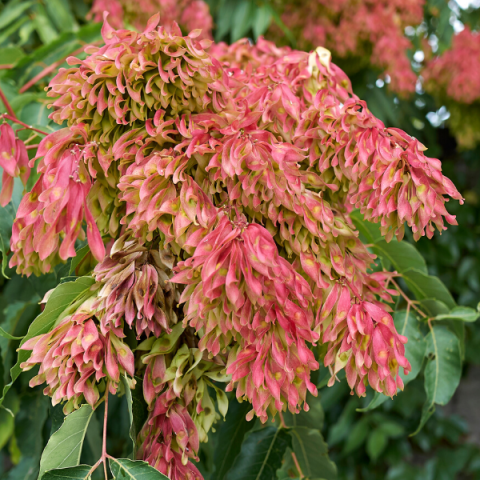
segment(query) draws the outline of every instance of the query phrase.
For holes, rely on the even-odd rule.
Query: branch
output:
[[[11,117],[17,118],[13,109],[12,108],[5,95],[1,88],[0,89],[0,98],[2,101],[8,113]]]
[[[397,290],[407,303],[408,308],[412,308],[418,313],[426,320],[427,316],[421,309],[416,306],[416,302],[412,300],[405,294],[396,281],[392,278],[390,280],[393,284]]]
[[[66,56],[48,66],[38,74],[30,80],[19,89],[19,93],[23,93],[33,86],[40,80],[54,71],[62,64],[63,64],[68,57],[77,55],[84,52],[85,46],[85,45],[72,52]],[[92,42],[92,46],[100,43],[100,41]]]
[[[48,132],[45,132],[41,130],[35,128],[31,126],[26,124],[18,119],[15,115],[15,114],[11,115],[7,114],[2,114],[4,115],[0,115],[0,118],[3,118],[9,120],[26,128],[26,129],[34,131],[43,135],[48,135]]]

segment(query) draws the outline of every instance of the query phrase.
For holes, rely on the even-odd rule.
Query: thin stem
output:
[[[24,127],[29,130],[37,132],[43,135],[48,135],[48,133],[41,130],[35,128],[30,125],[28,125],[18,119],[15,115],[12,109],[12,114],[6,114],[0,115],[0,118],[2,118],[6,119],[23,126]],[[1,93],[0,95],[1,98]],[[1,88],[0,91],[1,92]]]
[[[103,462],[104,468],[105,480],[108,480],[107,465],[106,458],[107,460],[107,453],[106,449],[107,441],[107,432],[108,410],[109,385],[107,381],[106,388],[105,399],[105,403],[104,407],[105,407],[104,419],[103,434],[102,455],[101,459]]]
[[[416,302],[412,300],[405,294],[396,281],[392,278],[391,277],[391,281],[396,288],[397,290],[407,303],[408,307],[411,307],[425,319],[427,318],[427,315],[420,309],[415,305]]]
[[[295,453],[293,451],[291,454],[296,467],[299,474],[299,478],[301,479],[305,478],[305,476],[302,471]]]
[[[38,148],[39,144],[33,144],[35,145],[30,145],[26,146],[27,151],[28,150]]]
[[[37,82],[57,69],[57,67],[64,63],[68,57],[77,55],[84,52],[85,46],[84,44],[83,46],[74,51],[70,53],[66,56],[59,60],[48,66],[19,89],[19,93],[23,93],[37,83]],[[101,43],[98,41],[93,43],[93,45]]]
[[[1,88],[0,89],[0,98],[4,105],[8,113],[8,114],[16,119],[17,118],[13,109],[12,108],[5,95]]]

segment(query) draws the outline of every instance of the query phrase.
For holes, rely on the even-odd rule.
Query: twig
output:
[[[299,478],[302,479],[306,478],[302,471],[295,453],[292,450],[291,454],[296,467],[299,474]]]
[[[84,52],[85,46],[84,44],[83,46],[73,52],[69,53],[68,55],[57,61],[48,66],[19,89],[19,93],[23,93],[33,86],[40,80],[51,73],[56,70],[58,66],[65,62],[68,57],[77,55],[78,54]],[[99,44],[101,42],[97,41],[91,45]]]
[[[16,119],[17,118],[13,109],[12,108],[5,95],[1,88],[0,89],[0,98],[2,101],[9,115],[15,118]]]
[[[10,69],[14,67],[14,64],[2,64],[4,65],[0,65],[0,70]]]
[[[392,278],[391,277],[391,281],[396,288],[397,290],[407,303],[408,307],[411,307],[425,319],[427,318],[427,315],[420,309],[415,305],[416,302],[412,300],[405,294],[396,281]]]
[[[37,132],[43,135],[48,135],[48,133],[38,129],[26,124],[18,119],[13,112],[13,115],[5,114],[0,115],[0,118],[2,118],[6,119],[23,126],[24,127],[29,130]],[[1,93],[1,88],[0,91]]]

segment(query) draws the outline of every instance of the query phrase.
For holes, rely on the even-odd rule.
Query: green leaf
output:
[[[405,346],[405,355],[411,365],[411,371],[407,376],[400,367],[400,375],[405,385],[415,379],[418,375],[421,369],[426,350],[426,341],[420,329],[420,324],[416,316],[411,311],[408,313],[404,310],[394,312],[394,323],[398,333],[408,338],[408,342]],[[373,397],[368,406],[357,410],[360,412],[366,412],[375,409],[384,403],[389,397],[380,392],[375,392]]]
[[[272,19],[272,15],[271,6],[267,4],[263,4],[256,8],[252,26],[253,32],[256,39],[265,33],[270,25]]]
[[[402,273],[411,268],[413,268],[428,276],[428,272],[425,260],[415,247],[409,243],[405,241],[398,242],[396,239],[388,243],[384,240],[378,240],[373,247],[374,252],[382,258],[382,260],[388,260],[396,272]]]
[[[426,355],[430,356],[426,365],[424,374],[425,378],[425,390],[427,395],[427,399],[423,407],[420,423],[416,431],[410,435],[416,435],[423,427],[431,416],[435,411],[435,404],[446,405],[450,400],[459,385],[462,366],[460,341],[456,335],[444,326],[434,326],[430,331],[426,338],[427,342],[427,348]]]
[[[69,2],[66,0],[49,0],[45,3],[46,5],[47,11],[50,17],[53,21],[56,27],[61,31],[72,31],[78,30],[78,25],[74,17],[70,8]]]
[[[287,427],[306,427],[321,430],[323,426],[324,418],[324,413],[320,398],[321,397],[314,397],[309,393],[307,394],[307,403],[310,408],[308,412],[302,410],[297,414],[293,414],[287,410],[283,415],[284,422]]]
[[[249,434],[243,443],[241,450],[232,467],[224,479],[229,480],[272,480],[276,479],[276,471],[281,467],[282,461],[286,448],[291,446],[291,437],[284,428],[266,427]]]
[[[5,7],[0,15],[0,29],[11,24],[14,21],[22,15],[22,13],[36,2],[30,1],[23,1],[16,3],[12,2]]]
[[[81,408],[66,416],[63,424],[50,438],[43,452],[40,464],[39,480],[45,471],[60,468],[77,466],[79,463],[85,436],[93,411],[90,405],[83,405]]]
[[[254,425],[254,421],[247,421],[245,417],[252,407],[248,402],[239,403],[235,398],[230,403],[225,422],[222,422],[217,431],[218,441],[214,456],[214,462],[216,469],[213,475],[213,479],[219,480],[223,480],[233,464],[240,451],[245,434],[251,430]]]
[[[309,479],[320,478],[327,480],[335,480],[337,477],[337,470],[335,464],[328,458],[328,448],[321,434],[318,430],[305,427],[296,427],[289,430],[292,440],[292,447],[298,461],[303,474]]]
[[[252,15],[254,6],[251,0],[238,0],[235,3],[235,9],[233,14],[233,18],[234,22],[231,31],[231,41],[232,43],[240,39],[246,35],[250,28],[252,21]]]
[[[215,34],[215,39],[217,42],[223,39],[226,35],[231,29],[235,4],[234,2],[222,0],[220,5],[218,18],[217,19],[217,26]]]
[[[277,480],[301,480],[299,475],[298,470],[294,462],[292,454],[293,454],[292,450],[289,448],[286,449],[281,469],[277,470]]]
[[[364,220],[363,216],[359,210],[355,210],[349,215],[355,226],[362,236],[363,236],[367,243],[374,244],[384,239],[381,234],[380,229],[378,225],[368,221]]]
[[[69,275],[75,275],[77,267],[80,265],[85,258],[90,252],[90,249],[88,244],[76,251],[76,256],[72,259],[70,268],[69,273]]]
[[[361,446],[365,441],[367,437],[370,430],[368,423],[369,423],[369,416],[362,416],[360,420],[356,423],[350,431],[347,438],[342,451],[342,455],[346,455],[352,452]]]
[[[111,471],[115,480],[168,480],[168,478],[157,470],[146,463],[142,461],[134,461],[127,459],[115,459],[110,457],[109,462]]]
[[[454,308],[447,314],[441,314],[436,316],[434,320],[459,320],[465,322],[470,322],[468,323],[475,322],[480,316],[480,312],[474,309],[469,307],[460,306]]]
[[[367,453],[372,460],[375,461],[385,449],[388,443],[388,438],[386,434],[380,429],[375,429],[369,434],[367,442],[366,449]]]
[[[427,353],[430,357],[425,368],[425,389],[427,394],[427,398],[431,405],[436,404],[445,405],[449,402],[455,391],[460,381],[462,365],[459,340],[456,335],[443,326],[434,326],[430,331],[426,338],[427,342]]]
[[[2,275],[7,278],[5,273],[8,263],[8,253],[10,249],[10,241],[13,223],[16,215],[15,210],[11,203],[4,207],[0,207],[0,250],[2,258]]]
[[[17,337],[13,336],[7,332],[2,328],[0,326],[0,336],[4,337],[5,338],[12,340],[20,340],[24,337]]]
[[[426,341],[420,329],[420,324],[416,316],[410,311],[408,315],[406,310],[394,312],[394,323],[398,333],[408,338],[408,342],[405,346],[405,355],[411,365],[411,372],[407,375],[404,374],[402,368],[400,368],[400,375],[405,385],[417,377],[421,369],[426,349]]]
[[[130,421],[130,428],[129,432],[133,445],[134,459],[136,456],[136,447],[137,437],[147,418],[148,414],[147,405],[144,399],[142,387],[142,379],[138,377],[135,377],[136,385],[133,390],[130,389],[128,381],[126,377],[122,377],[123,387],[124,385]]]
[[[42,4],[37,3],[34,8],[35,14],[32,21],[39,36],[41,40],[44,44],[48,44],[53,41],[58,37],[58,33],[48,17],[45,9]]]
[[[33,321],[28,330],[27,334],[23,339],[20,345],[24,344],[28,339],[49,332],[59,318],[72,303],[85,292],[87,291],[94,282],[93,278],[89,277],[80,277],[74,282],[65,283],[58,286],[50,296],[43,312]],[[18,361],[10,371],[11,377],[11,382],[4,387],[2,396],[0,399],[0,405],[8,391],[21,372],[20,364],[28,359],[32,352],[20,350],[18,354]]]
[[[452,296],[446,287],[440,279],[436,277],[428,275],[417,269],[412,268],[403,272],[403,277],[408,286],[418,300],[427,299],[436,299],[446,304],[449,309],[454,309],[456,305]]]
[[[423,406],[422,410],[421,419],[419,425],[416,430],[416,431],[409,435],[410,437],[416,435],[421,431],[428,420],[432,415],[435,411],[435,404],[431,403],[429,399],[427,399]]]
[[[23,51],[21,48],[14,46],[10,46],[12,47],[0,48],[0,65],[13,65],[19,61],[24,55]]]
[[[42,480],[89,480],[90,476],[89,473],[92,467],[85,465],[79,465],[79,466],[57,469],[48,471],[43,475]]]
[[[373,396],[370,402],[366,407],[357,409],[358,412],[365,412],[376,409],[376,408],[380,406],[386,401],[390,399],[390,397],[388,397],[382,393],[375,391]]]

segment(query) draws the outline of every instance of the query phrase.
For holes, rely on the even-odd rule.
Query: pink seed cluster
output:
[[[40,179],[21,202],[14,228],[11,264],[22,274],[43,273],[75,255],[75,241],[86,238],[97,263],[84,303],[69,307],[72,311],[51,332],[28,341],[22,348],[34,351],[25,368],[40,364],[40,373],[34,383],[47,382],[46,393],[77,406],[83,399],[94,406],[104,389],[116,392],[120,375],[143,377],[143,391],[150,413],[139,437],[139,456],[172,478],[201,479],[194,463],[200,441],[205,441],[214,422],[227,412],[226,394],[219,383],[253,406],[247,418],[257,416],[264,422],[279,411],[308,409],[307,392],[317,395],[309,374],[320,367],[314,353],[318,345],[325,345],[323,361],[334,382],[343,368],[351,389],[364,396],[367,385],[392,397],[403,386],[398,369],[410,370],[404,347],[407,339],[396,332],[389,310],[395,289],[389,288],[390,274],[371,271],[374,257],[360,240],[348,213],[357,206],[369,220],[379,222],[386,238],[402,237],[405,223],[413,229],[415,238],[445,229],[443,219],[456,223],[443,206],[449,197],[463,200],[451,182],[442,175],[440,161],[426,157],[423,145],[400,130],[385,127],[353,92],[347,76],[330,60],[330,53],[323,47],[309,53],[279,47],[262,39],[254,46],[244,39],[230,46],[199,38],[199,31],[184,37],[178,27],[161,28],[155,15],[142,33],[114,29],[105,21],[103,28],[104,47],[88,47],[86,60],[69,59],[71,68],[61,69],[51,83],[49,95],[54,98],[52,118],[69,126],[45,137],[38,149]],[[129,346],[129,329],[140,343],[133,354]]]

